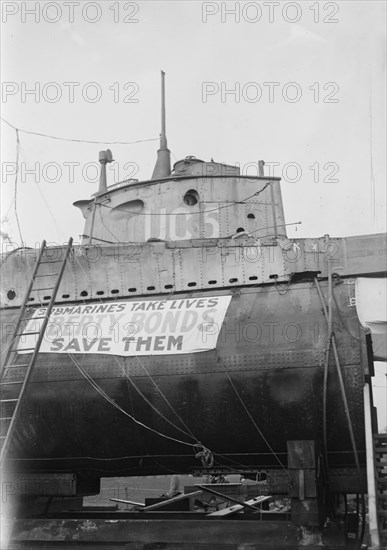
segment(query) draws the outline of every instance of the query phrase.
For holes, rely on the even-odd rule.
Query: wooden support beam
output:
[[[216,517],[223,517],[231,515],[241,511],[246,507],[254,507],[255,510],[259,510],[254,506],[263,502],[271,498],[271,496],[264,495],[266,496],[260,496],[250,500],[243,502],[244,503],[234,505],[230,507],[224,508],[224,509],[207,514],[207,516]]]
[[[232,497],[218,492],[213,489],[208,487],[209,486],[198,485],[199,488],[215,495],[226,500],[228,500],[242,506],[242,508],[248,508],[252,509],[256,511],[261,511],[261,509],[256,507],[251,504],[249,504],[249,501],[243,502],[240,501]],[[270,498],[272,497],[267,497]]]
[[[202,491],[194,491],[196,492],[186,494],[182,494],[172,498],[166,499],[162,501],[155,504],[153,504],[149,506],[145,506],[142,510],[143,512],[159,509],[164,507],[169,506],[173,503],[179,502],[183,500],[198,496],[202,494]]]
[[[145,505],[146,504],[133,501],[122,499],[112,498],[108,499],[115,502],[127,504],[140,507],[145,507]]]

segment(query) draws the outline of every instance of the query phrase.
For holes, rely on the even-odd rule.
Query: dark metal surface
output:
[[[118,358],[118,365],[110,355],[77,355],[82,365],[104,391],[120,406],[141,421],[162,433],[195,444],[196,440],[172,427],[146,403],[130,382],[134,383],[158,411],[180,428],[185,429],[178,417],[173,413],[142,367],[143,364],[172,406],[197,439],[215,454],[214,466],[236,470],[246,467],[261,468],[286,466],[286,441],[292,439],[322,439],[322,390],[323,362],[327,330],[318,296],[312,282],[290,284],[285,290],[274,286],[243,289],[233,296],[218,341],[217,350],[178,356],[146,356],[139,358]],[[99,477],[105,475],[144,475],[157,473],[186,472],[201,465],[191,448],[162,438],[136,425],[100,396],[82,376],[69,357],[62,354],[40,354],[32,383],[28,390],[10,454],[17,469],[78,472]],[[341,316],[334,312],[334,326],[360,461],[364,464],[364,445],[362,399],[364,334],[351,301],[353,284],[339,284],[334,289]],[[331,467],[353,467],[353,458],[334,367],[331,363],[328,381],[328,455]],[[119,364],[123,365],[129,381],[123,374]],[[246,411],[256,420],[254,425]]]

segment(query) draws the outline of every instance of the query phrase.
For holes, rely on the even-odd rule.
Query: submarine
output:
[[[101,168],[99,187],[91,197],[74,203],[85,220],[81,243],[14,249],[1,257],[1,327],[3,343],[1,397],[2,454],[8,470],[26,480],[24,485],[55,496],[96,494],[102,477],[143,476],[177,473],[258,473],[288,487],[289,441],[314,441],[321,477],[332,493],[362,493],[366,484],[366,409],[370,411],[373,430],[377,431],[371,384],[374,359],[384,359],[379,337],[361,318],[358,305],[366,300],[360,289],[386,279],[386,234],[288,239],[279,178],[265,175],[264,162],[260,161],[257,176],[243,175],[238,167],[188,156],[171,166],[166,134],[164,78],[163,74],[160,146],[154,171],[149,181],[127,180],[108,185],[105,166],[114,159],[110,150],[99,152]]]

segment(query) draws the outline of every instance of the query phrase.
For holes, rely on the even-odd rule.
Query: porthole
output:
[[[80,296],[84,297],[88,296],[88,292],[84,290],[85,291],[81,291],[80,294]]]
[[[189,206],[193,206],[197,204],[199,200],[199,196],[196,190],[190,189],[192,190],[187,191],[183,199],[184,203]]]
[[[112,289],[111,292],[111,294],[118,294],[119,292],[119,290],[117,289]]]
[[[251,213],[247,215],[247,218],[250,219],[255,219],[255,215]]]
[[[16,297],[16,292],[12,289],[7,292],[7,298],[11,301],[15,299]]]
[[[172,289],[173,287],[173,285],[172,284],[168,284],[163,287],[166,289]]]
[[[135,288],[129,288],[128,291],[131,292],[135,292],[138,290]]]
[[[50,300],[51,298],[51,296],[45,296],[44,295],[43,300]]]
[[[258,279],[258,277],[256,276],[251,276],[250,275],[249,280],[253,281]]]
[[[97,291],[96,294],[99,295],[104,295],[104,291]]]
[[[70,297],[70,295],[68,294],[64,294],[63,293],[62,298],[66,299]]]
[[[230,284],[231,283],[235,283],[238,282],[238,279],[236,278],[233,278],[229,279]]]
[[[35,298],[32,297],[27,300],[29,301],[35,301]]]
[[[147,287],[148,292],[149,291],[151,291],[155,290],[155,287],[154,286],[151,286]]]
[[[195,282],[189,282],[187,286],[189,287],[193,287],[197,285],[197,283]]]
[[[211,280],[207,283],[209,284],[213,285],[211,284],[215,284],[218,282],[215,280]]]
[[[240,233],[245,231],[245,229],[240,227],[236,230],[236,233]]]

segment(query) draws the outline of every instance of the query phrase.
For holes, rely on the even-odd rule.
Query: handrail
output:
[[[111,190],[120,188],[132,184],[137,183],[140,181],[138,179],[130,178],[131,179],[124,180],[120,182],[118,182],[107,187],[107,191],[111,191]]]

